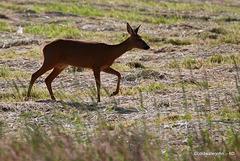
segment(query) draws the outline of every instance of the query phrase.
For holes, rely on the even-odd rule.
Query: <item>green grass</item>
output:
[[[114,10],[113,10],[106,14],[107,17],[111,17],[119,19],[134,21],[140,22],[144,22],[156,24],[167,24],[179,22],[183,20],[183,18],[182,17],[178,15],[172,16],[167,17],[167,18],[161,15],[153,15],[145,16],[145,15],[138,12],[126,12]]]
[[[225,56],[220,53],[220,54],[215,55],[211,55],[208,59],[204,59],[200,58],[199,59],[188,57],[182,60],[180,60],[174,59],[170,61],[166,64],[167,67],[172,68],[178,69],[179,68],[188,69],[192,69],[194,70],[202,68],[204,66],[214,66],[218,64],[227,64],[234,65],[234,63],[233,59],[235,59],[236,63],[239,64],[240,62],[240,58],[238,54],[234,54],[229,56]]]
[[[212,28],[210,31],[210,32],[218,34],[222,34],[223,35],[227,34],[227,31],[223,28]]]
[[[203,65],[203,61],[200,59],[193,59],[189,57],[185,59],[184,59],[182,63],[182,66],[186,69],[200,69]]]
[[[7,22],[3,21],[0,20],[0,31],[4,31],[8,32],[12,30],[11,29],[10,26]]]
[[[126,71],[130,69],[130,68],[127,64],[125,65],[126,64],[114,63],[111,67],[116,70],[119,71]]]
[[[208,60],[207,61],[211,62],[209,63],[218,64],[234,64],[233,58],[235,60],[238,65],[240,62],[240,58],[238,54],[233,55],[229,56],[224,56],[224,55],[220,53],[220,54],[210,56]]]
[[[38,24],[34,24],[26,25],[24,28],[24,33],[28,34],[39,35],[45,36],[51,38],[60,38],[79,39],[83,39],[87,41],[103,42],[113,44],[117,44],[123,41],[129,37],[130,35],[128,34],[111,31],[110,32],[98,31],[87,31],[77,28],[76,24],[69,22],[62,22],[64,23],[56,24],[46,24],[42,25]],[[34,48],[34,50],[27,53],[27,56],[33,57],[32,56],[36,57],[39,52],[37,52]],[[144,36],[144,40],[148,42],[149,37],[150,36]],[[10,57],[13,55],[11,54],[7,55],[3,53],[3,57]],[[1,57],[1,52],[0,54],[0,59]]]
[[[223,42],[231,44],[240,44],[240,38],[237,34],[236,36],[236,33],[231,33],[233,34],[229,34],[226,36],[227,37],[223,39]]]
[[[220,6],[209,3],[210,4],[204,3],[184,3],[175,1],[171,2],[148,1],[134,0],[120,0],[122,1],[114,0],[104,0],[105,3],[106,2],[113,2],[119,4],[123,3],[127,3],[133,5],[139,5],[146,8],[147,7],[158,7],[162,9],[166,9],[177,10],[185,10],[190,11],[188,10],[197,11],[204,10],[210,12],[225,11],[234,10],[235,12],[239,11],[239,8],[235,7],[234,8],[229,6],[228,1]],[[104,1],[95,0],[92,1],[102,2],[103,2]]]
[[[42,5],[35,3],[35,5],[31,8],[37,12],[43,12],[47,10],[51,10],[64,12],[77,14],[88,17],[91,16],[95,16],[99,17],[104,16],[104,11],[103,11],[99,9],[93,8],[90,4],[90,3],[83,4],[75,3],[69,5],[69,4],[63,2],[59,3],[60,2],[56,2],[52,3],[47,3]]]
[[[29,73],[22,71],[9,70],[11,69],[9,67],[5,65],[6,66],[0,66],[0,80],[15,80],[16,78],[21,79],[29,78],[30,77],[30,73]]]
[[[8,77],[12,75],[12,71],[10,70],[8,66],[0,66],[0,77],[4,78]]]
[[[10,83],[10,89],[8,89],[1,93],[0,100],[2,102],[23,102],[27,94],[26,87],[23,87],[16,84],[14,80],[13,83]],[[31,98],[32,96],[33,100],[45,99],[49,99],[50,97],[48,92],[47,89],[37,88],[34,87],[31,93]]]
[[[163,89],[169,87],[167,85],[160,83],[152,82],[148,82],[150,83],[142,83],[144,84],[140,85],[139,90],[146,92],[150,92]]]
[[[21,11],[23,11],[24,9],[28,9],[24,6],[19,4],[15,4],[10,2],[11,3],[7,2],[9,3],[4,2],[0,2],[0,9],[5,10]]]
[[[200,69],[203,65],[203,61],[201,59],[197,59],[188,57],[183,60],[182,61],[175,59],[171,61],[167,64],[168,67],[173,68],[177,68],[192,69]]]
[[[201,43],[213,44],[217,45],[229,43],[227,44],[239,44],[240,42],[239,31],[236,29],[240,27],[237,25],[229,25],[232,27],[221,25],[217,25],[220,27],[215,27],[207,31],[205,31],[198,33],[197,37],[205,41]]]
[[[143,63],[137,62],[130,62],[126,64],[131,68],[143,68],[143,69],[147,67],[142,64]]]
[[[177,15],[171,15],[167,17],[165,17],[161,15],[153,15],[145,16],[145,13],[143,13],[136,8],[132,7],[131,6],[130,11],[124,11],[120,10],[112,9],[109,11],[102,9],[89,3],[75,3],[68,5],[70,4],[64,3],[58,3],[54,2],[56,3],[37,4],[37,3],[31,8],[34,10],[38,12],[43,12],[49,10],[62,11],[60,12],[72,13],[80,15],[87,17],[94,17],[92,16],[99,17],[109,17],[130,21],[139,21],[158,24],[161,23],[170,23],[179,22],[183,20],[181,16]]]
[[[80,39],[84,38],[84,40],[89,41],[93,41],[93,40],[97,42],[98,41],[109,43],[120,43],[123,39],[123,35],[120,33],[116,33],[108,32],[108,33],[101,31],[95,32],[97,31],[85,31],[77,28],[74,24],[70,23],[65,23],[61,24],[52,24],[38,25],[40,24],[32,25],[27,25],[24,29],[24,33],[26,33],[36,35],[40,35],[45,36],[51,38],[63,38],[76,39]]]
[[[0,101],[1,102],[24,102],[27,94],[27,90],[28,84],[25,86],[17,85],[13,79],[13,83],[10,83],[10,89],[4,90],[4,92],[1,92]],[[42,87],[35,87],[36,85],[36,83],[31,92],[31,100],[35,101],[42,100],[47,100],[51,99],[51,98],[46,86]],[[63,91],[56,89],[52,89],[55,91],[54,94],[58,100],[61,99],[66,99],[79,97],[83,96],[87,96],[86,94],[78,93],[77,92],[71,93],[61,92]],[[29,76],[28,76],[29,78],[31,77]],[[44,84],[45,86],[45,83]]]
[[[25,53],[23,52],[19,52],[15,50],[8,50],[4,52],[1,52],[0,55],[0,59],[7,59],[16,60],[14,59],[19,58],[26,59],[31,58],[35,60],[39,60],[39,61],[43,59],[43,53],[42,55],[41,50],[39,47],[31,50],[29,50]]]
[[[29,25],[24,28],[24,33],[29,33],[35,35],[41,35],[52,38],[74,38],[82,36],[82,35],[84,32],[75,27],[74,27],[71,25],[63,26],[52,24],[50,25]]]
[[[12,59],[16,57],[16,53],[12,50],[10,51],[5,53],[3,52],[0,53],[0,59]]]

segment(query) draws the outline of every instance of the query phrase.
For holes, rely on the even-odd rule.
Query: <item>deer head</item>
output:
[[[146,50],[150,49],[150,48],[147,44],[141,37],[142,36],[138,35],[138,31],[141,25],[139,25],[134,31],[131,26],[127,23],[127,30],[130,35],[131,35],[129,39],[130,39],[131,45],[132,43],[133,48],[143,49]]]

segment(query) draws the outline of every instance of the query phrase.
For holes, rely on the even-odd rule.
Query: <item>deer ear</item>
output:
[[[129,24],[128,22],[127,24],[127,30],[130,35],[134,35],[135,33],[132,28]]]
[[[137,34],[139,29],[141,25],[140,25],[133,31]]]

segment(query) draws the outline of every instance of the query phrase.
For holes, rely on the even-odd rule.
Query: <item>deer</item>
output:
[[[131,50],[134,48],[148,50],[150,48],[144,40],[138,35],[138,31],[141,25],[138,26],[134,31],[128,22],[127,25],[127,31],[130,35],[126,40],[118,44],[112,45],[104,43],[98,42],[89,42],[77,40],[67,39],[57,39],[45,45],[42,50],[44,58],[42,65],[36,72],[32,74],[26,98],[25,97],[26,102],[30,97],[30,93],[35,80],[46,72],[52,70],[45,80],[46,85],[52,100],[56,100],[52,90],[52,82],[62,71],[70,65],[75,67],[82,68],[87,68],[92,69],[95,79],[97,90],[97,102],[100,102],[100,89],[101,85],[100,76],[100,72],[102,71],[109,74],[115,75],[118,77],[116,90],[109,96],[114,96],[118,94],[120,86],[121,75],[118,71],[114,70],[111,66],[117,58],[118,58],[126,52]]]

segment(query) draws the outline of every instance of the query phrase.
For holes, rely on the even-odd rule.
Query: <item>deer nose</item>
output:
[[[149,48],[151,47],[147,46],[143,48],[146,50],[151,49]]]

